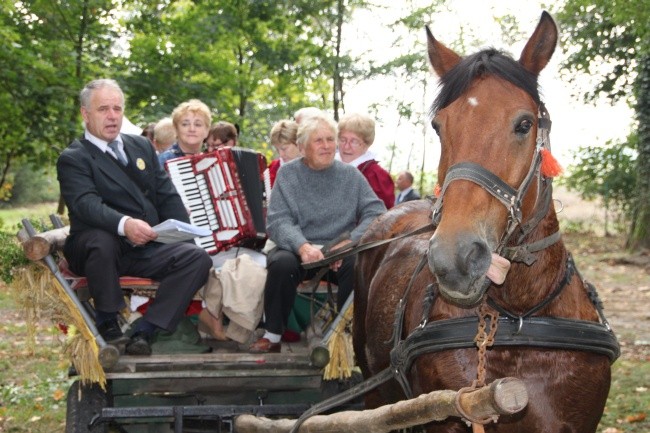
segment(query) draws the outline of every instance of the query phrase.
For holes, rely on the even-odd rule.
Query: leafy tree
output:
[[[632,202],[632,223],[628,245],[632,248],[650,248],[650,153],[650,10],[647,6],[647,0],[568,0],[556,16],[563,27],[562,42],[568,46],[570,54],[564,67],[568,74],[568,79],[574,81],[586,74],[593,78],[593,89],[584,92],[584,99],[592,102],[602,94],[613,101],[624,100],[635,108],[638,132],[636,168],[635,196]]]
[[[102,76],[111,76],[121,82],[127,97],[127,115],[137,123],[152,121],[169,114],[178,103],[191,98],[200,98],[213,108],[217,117],[237,123],[242,127],[244,145],[263,148],[272,122],[291,115],[300,106],[313,105],[336,110],[343,105],[343,79],[355,78],[354,62],[339,51],[342,23],[349,18],[352,8],[365,4],[360,0],[329,0],[318,2],[307,0],[266,1],[216,0],[193,1],[189,0],[98,0],[66,1],[28,0],[20,2],[0,0],[0,61],[4,67],[0,71],[4,91],[0,96],[3,115],[0,119],[0,190],[8,196],[11,190],[10,181],[18,165],[24,162],[52,165],[59,152],[81,131],[77,97],[80,88],[88,80]],[[332,92],[335,82],[338,94]]]
[[[113,28],[120,5],[117,0],[50,1],[44,0],[28,0],[20,2],[1,0],[0,29],[0,60],[4,66],[0,70],[0,80],[3,84],[3,91],[0,95],[0,104],[3,114],[0,118],[0,156],[1,160],[0,191],[12,169],[25,162],[41,165],[52,165],[57,155],[80,131],[80,122],[77,94],[84,82],[99,75],[105,75],[112,55],[111,46],[118,34]]]
[[[135,120],[154,120],[170,113],[177,104],[190,98],[199,98],[211,107],[217,117],[241,125],[243,145],[259,148],[274,121],[289,116],[298,108],[305,105],[327,106],[332,99],[331,76],[323,59],[330,58],[331,27],[333,1],[316,2],[306,1],[252,2],[232,0],[209,0],[202,2],[181,1],[160,5],[155,2],[134,3],[131,18],[124,23],[132,34],[128,56],[122,60],[122,72],[129,97],[130,111],[135,110]]]
[[[636,158],[635,146],[636,137],[631,136],[625,143],[615,143],[609,142],[607,146],[591,146],[583,147],[574,152],[574,157],[580,162],[567,170],[570,174],[562,178],[561,182],[571,190],[580,191],[582,198],[589,200],[602,199],[606,212],[605,233],[609,232],[608,224],[610,213],[622,220],[631,214],[634,198],[634,188],[636,180],[635,168]]]

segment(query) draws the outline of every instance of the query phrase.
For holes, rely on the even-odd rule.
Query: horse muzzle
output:
[[[492,260],[492,252],[485,241],[475,236],[459,236],[456,242],[452,244],[447,240],[435,233],[429,243],[429,249],[427,254],[428,264],[431,271],[435,276],[439,286],[440,294],[449,301],[463,307],[472,306],[478,303],[489,286],[491,282],[486,276]]]

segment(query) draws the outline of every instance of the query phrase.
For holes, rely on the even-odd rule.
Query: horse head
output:
[[[494,49],[488,49],[463,58],[436,40],[427,27],[428,54],[431,65],[440,79],[440,90],[432,107],[432,124],[440,139],[442,148],[438,172],[440,190],[433,215],[437,227],[429,243],[428,264],[439,285],[440,292],[447,300],[462,306],[470,306],[478,303],[492,282],[487,272],[503,254],[503,250],[519,235],[526,223],[538,213],[541,174],[540,169],[544,117],[545,111],[538,92],[538,75],[548,63],[554,51],[558,37],[557,27],[549,14],[544,12],[534,32],[526,44],[518,61]]]

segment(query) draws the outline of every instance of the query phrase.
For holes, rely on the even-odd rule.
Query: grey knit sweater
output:
[[[299,158],[282,166],[278,172],[272,191],[267,213],[267,230],[269,237],[281,248],[298,254],[298,248],[306,242],[323,245],[345,232],[350,232],[353,241],[358,240],[371,222],[377,217],[386,211],[384,204],[376,195],[362,174],[354,167],[335,160],[332,166],[318,171],[311,169],[303,162],[303,158]]]

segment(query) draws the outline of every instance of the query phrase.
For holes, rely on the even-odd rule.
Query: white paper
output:
[[[197,237],[203,237],[212,235],[212,231],[206,228],[200,227],[177,220],[173,219],[169,219],[151,228],[158,234],[156,242],[165,243],[174,243],[193,239]]]

